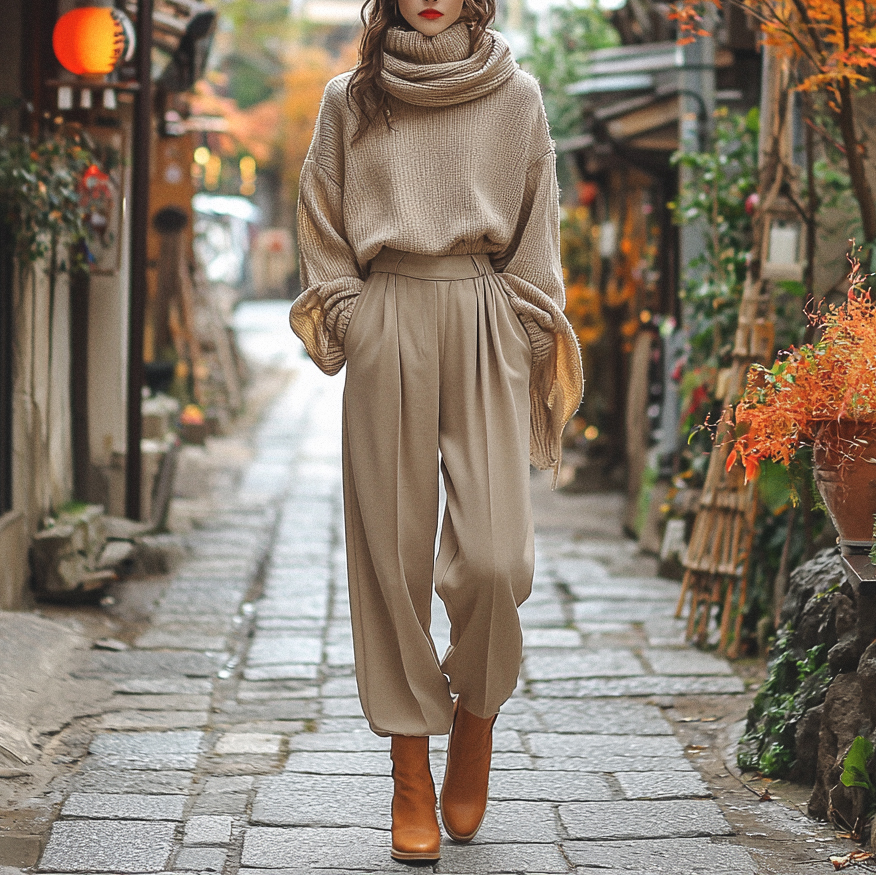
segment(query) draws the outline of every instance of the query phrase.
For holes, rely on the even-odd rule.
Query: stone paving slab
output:
[[[572,557],[560,555],[551,555],[548,580],[555,580],[569,586],[582,585],[597,585],[610,580],[607,569],[601,562],[581,556]],[[537,537],[538,545],[544,548],[549,546],[549,540],[539,533]]]
[[[264,720],[281,720],[288,721],[314,718],[318,715],[319,705],[313,701],[313,697],[303,698],[297,698],[262,701],[255,704],[249,703],[226,702],[216,708],[214,713],[218,714],[217,721],[246,722]]]
[[[358,697],[342,698],[328,698],[323,704],[323,714],[328,717],[361,717],[363,712]]]
[[[629,650],[603,650],[592,652],[583,652],[579,649],[565,652],[559,651],[547,655],[537,654],[527,655],[524,662],[524,672],[531,681],[577,678],[594,678],[627,677],[644,675],[645,671],[640,661]]]
[[[278,754],[284,739],[281,735],[276,734],[258,733],[248,732],[250,733],[225,733],[220,736],[215,745],[213,752],[217,754],[256,754],[274,755]]]
[[[601,867],[605,866],[621,872],[648,875],[756,875],[756,868],[746,850],[733,844],[705,839],[670,839],[608,842],[585,842],[563,841],[563,850],[573,864],[584,868],[579,871],[603,874]]]
[[[232,816],[238,820],[244,820],[250,797],[249,793],[205,793],[196,797],[194,804],[190,811],[190,815],[207,816]],[[251,764],[250,769],[255,770],[255,766]]]
[[[307,773],[322,775],[386,775],[388,770],[386,753],[366,752],[334,752],[330,753],[303,751],[296,751],[289,754],[285,771]]]
[[[723,677],[669,677],[648,675],[641,677],[546,681],[532,681],[531,686],[532,694],[537,697],[552,697],[568,699],[582,698],[678,696],[693,695],[719,695],[745,693],[744,683],[737,676]]]
[[[447,842],[442,845],[442,857],[435,867],[435,873],[465,873],[469,875],[487,875],[492,872],[498,875],[536,875],[569,872],[569,866],[556,844],[518,844],[511,842],[500,844],[473,844],[462,846]]]
[[[665,616],[652,618],[643,624],[643,630],[649,647],[682,647],[687,646],[686,635],[686,621]]]
[[[317,664],[321,661],[322,647],[321,638],[317,637],[312,638],[289,635],[267,635],[259,632],[253,641],[248,656],[248,665],[255,666],[299,664],[313,663]]]
[[[179,871],[186,872],[212,872],[219,873],[223,871],[228,853],[227,849],[223,848],[199,847],[185,847],[178,853],[174,862],[174,868]]]
[[[733,676],[732,668],[726,660],[718,658],[711,654],[686,648],[647,649],[642,652],[643,656],[657,674],[673,676],[707,676],[714,675]]]
[[[619,783],[626,799],[649,799],[706,798],[713,795],[698,773],[692,772],[652,771],[644,772],[616,773],[615,778]]]
[[[210,706],[210,699],[209,695],[157,694],[123,694],[117,693],[111,697],[104,707],[106,711],[186,711],[205,712]]]
[[[144,711],[132,709],[125,711],[117,711],[104,715],[100,723],[102,728],[114,730],[155,730],[194,729],[206,726],[209,720],[208,713],[204,711],[156,711],[152,710]]]
[[[326,869],[315,865],[306,869],[300,868],[282,868],[278,869],[272,868],[261,868],[257,869],[245,868],[238,869],[239,875],[311,875],[311,873],[333,873],[333,875],[382,875],[383,871],[390,870],[372,869],[367,871],[363,870],[342,869],[338,868]],[[421,871],[430,871],[427,867]]]
[[[602,735],[531,733],[528,738],[529,748],[536,757],[555,757],[559,756],[595,759],[612,756],[647,757],[683,757],[683,748],[674,736],[651,736],[641,737],[633,735],[624,736]]]
[[[137,793],[150,795],[159,794],[184,794],[190,791],[194,776],[193,772],[179,771],[160,771],[128,770],[113,768],[99,768],[87,762],[75,780],[77,790],[84,793],[117,793],[122,794]]]
[[[537,628],[529,630],[526,639],[527,652],[531,654],[537,653],[539,648],[575,648],[581,646],[581,637],[578,631],[574,629],[556,629],[552,628],[542,629]]]
[[[410,868],[389,858],[390,834],[388,830],[356,828],[311,828],[287,829],[268,827],[253,827],[248,830],[245,836],[241,859],[242,867],[268,868],[299,867],[305,868],[378,870],[382,872],[411,872]]]
[[[253,807],[251,822],[271,826],[295,826],[364,827],[383,829],[387,827],[392,795],[392,780],[388,775],[370,776],[285,775],[281,777],[266,778],[260,784]]]
[[[324,732],[300,734],[289,738],[289,747],[291,751],[351,752],[374,751],[385,751],[387,755],[390,748],[390,739],[377,736],[367,729],[344,733],[334,733]]]
[[[615,840],[653,838],[693,837],[727,835],[731,830],[716,804],[708,800],[674,800],[658,802],[650,801],[595,803],[566,803],[559,806],[559,816],[570,839],[610,839]]]
[[[576,772],[534,772],[530,770],[498,771],[491,775],[489,788],[491,799],[508,801],[519,800],[552,802],[593,801],[609,801],[619,797],[613,789],[612,784],[605,775]]]
[[[256,608],[258,617],[286,617],[298,619],[305,619],[309,618],[320,619],[325,616],[328,600],[326,595],[318,594],[294,599],[285,598],[267,598],[259,601]]]
[[[62,817],[71,818],[75,817],[100,819],[181,821],[187,795],[158,795],[94,793],[74,792],[67,799],[61,810]]]
[[[559,627],[563,629],[567,624],[566,615],[561,605],[551,602],[539,604],[538,602],[528,600],[520,606],[519,613],[522,629]]]
[[[162,628],[157,628],[148,631],[136,639],[135,643],[138,648],[145,649],[170,650],[189,650],[220,651],[224,648],[226,640],[224,635],[193,634],[190,627],[182,638],[178,630]]]
[[[231,838],[233,819],[228,816],[192,816],[186,822],[183,840],[184,845],[220,845],[229,843]]]
[[[531,713],[538,717],[538,726],[528,730],[555,733],[652,736],[672,734],[672,729],[658,707],[637,701],[611,699],[607,700],[591,699],[582,701],[572,700],[543,699],[533,701]],[[504,721],[507,716],[503,713],[498,720]]]
[[[647,772],[664,771],[693,771],[693,767],[687,759],[680,757],[625,756],[620,754],[598,757],[574,757],[564,756],[533,758],[532,767],[539,771],[564,771],[593,773]]]
[[[147,770],[192,769],[196,764],[204,733],[193,731],[175,732],[152,732],[103,734],[96,736],[88,750],[100,761],[102,768],[139,769]]]
[[[548,802],[526,801],[489,801],[483,824],[475,839],[478,845],[491,843],[510,844],[549,844],[557,839],[557,826],[555,806]]]
[[[597,600],[622,601],[636,600],[649,601],[677,601],[681,589],[680,582],[670,580],[649,578],[627,578],[611,576],[596,582],[570,584],[569,588],[574,598],[581,601]]]
[[[318,666],[312,664],[305,664],[269,665],[249,668],[244,669],[244,678],[249,681],[302,680],[315,680],[318,676]]]
[[[162,651],[134,651],[112,652],[95,651],[91,654],[87,665],[76,672],[76,676],[87,677],[104,677],[109,675],[154,676],[159,678],[176,675],[194,678],[212,677],[226,658],[225,654],[210,655],[206,653],[185,651],[166,652]]]
[[[174,822],[115,822],[103,821],[83,822],[61,821],[54,824],[47,847],[40,861],[39,871],[72,873],[85,872],[148,873],[163,871],[173,848]]]
[[[293,699],[314,699],[319,697],[319,688],[314,685],[303,681],[289,680],[282,680],[272,683],[268,681],[256,681],[252,682],[241,680],[237,690],[237,701],[243,704],[274,702]]]
[[[595,600],[579,601],[572,604],[573,617],[576,622],[589,622],[616,621],[620,618],[629,623],[642,623],[655,616],[673,617],[677,602],[668,600],[644,602],[640,601],[607,600]]]

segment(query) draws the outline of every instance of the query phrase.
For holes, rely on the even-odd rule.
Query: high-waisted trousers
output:
[[[466,710],[482,718],[494,715],[515,689],[522,659],[522,636],[517,609],[530,593],[534,566],[533,528],[529,486],[529,382],[531,355],[529,339],[486,255],[425,257],[384,248],[375,258],[343,340],[347,361],[343,414],[343,472],[347,560],[357,684],[364,712],[374,733],[419,736],[447,733],[451,727],[454,694]],[[430,633],[432,585],[446,606],[451,628],[449,649],[440,659]],[[447,498],[436,559],[435,548],[439,510],[439,455]]]

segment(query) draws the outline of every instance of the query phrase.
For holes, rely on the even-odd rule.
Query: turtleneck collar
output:
[[[428,37],[415,30],[407,30],[396,27],[388,29],[385,40],[385,52],[400,60],[420,64],[435,64],[466,60],[470,54],[470,31],[465,22],[458,21],[434,37]]]
[[[495,31],[487,30],[480,46],[473,54],[470,49],[470,32],[465,22],[457,22],[433,38],[427,37],[414,30],[390,29],[386,36],[381,84],[391,95],[407,103],[424,106],[447,106],[470,101],[492,92],[512,76],[517,67],[506,41]]]

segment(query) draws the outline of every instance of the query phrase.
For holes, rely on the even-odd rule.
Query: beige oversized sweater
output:
[[[289,320],[316,364],[328,374],[338,373],[345,361],[343,338],[371,261],[383,246],[425,255],[489,254],[498,276],[529,335],[533,353],[531,377],[531,461],[539,468],[557,467],[562,428],[579,405],[583,382],[577,338],[563,313],[564,291],[559,251],[559,214],[554,151],[537,82],[516,65],[502,36],[490,30],[477,52],[470,53],[468,26],[459,21],[434,38],[395,28],[388,32],[382,84],[390,95],[391,131],[379,120],[353,145],[358,118],[345,99],[349,73],[333,79],[326,87],[312,143],[301,174],[298,231],[303,292],[294,303]]]

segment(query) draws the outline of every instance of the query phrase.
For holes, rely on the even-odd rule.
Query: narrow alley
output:
[[[343,551],[340,457],[340,409],[344,377],[328,379],[296,351],[293,376],[251,435],[251,458],[213,512],[188,537],[190,556],[157,592],[148,624],[127,650],[91,649],[72,670],[79,679],[100,681],[110,694],[92,713],[64,729],[51,744],[57,776],[35,797],[25,777],[5,779],[18,808],[2,814],[22,835],[31,827],[35,842],[10,842],[0,856],[0,873],[218,873],[248,875],[408,871],[389,857],[390,766],[387,741],[369,733],[356,696]],[[827,827],[810,821],[789,803],[761,797],[765,785],[735,773],[732,743],[751,696],[728,662],[684,645],[681,622],[672,618],[680,585],[655,577],[655,564],[620,535],[620,497],[610,494],[575,496],[549,492],[549,474],[532,476],[537,528],[537,569],[533,594],[522,609],[526,649],[519,689],[498,718],[488,817],[474,843],[459,846],[445,838],[435,873],[652,873],[729,875],[832,872],[828,856],[849,850]],[[248,339],[262,350],[294,342],[281,323],[275,334]],[[436,600],[433,627],[439,653],[448,631],[441,603]],[[433,739],[433,774],[441,782],[444,737]]]

